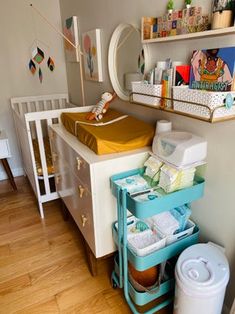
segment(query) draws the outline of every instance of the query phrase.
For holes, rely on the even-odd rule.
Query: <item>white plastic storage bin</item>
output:
[[[185,230],[176,234],[172,235],[166,237],[166,245],[170,245],[170,244],[180,240],[192,234],[195,226],[195,223],[190,220],[187,223],[186,228]]]
[[[145,256],[164,247],[165,247],[166,242],[166,238],[161,238],[155,234],[149,229],[141,233],[139,233],[134,236],[128,238],[128,245],[129,247],[136,255],[141,256]]]
[[[160,105],[161,97],[162,89],[162,85],[158,85],[148,84],[141,81],[137,82],[132,82],[133,101],[136,102],[151,105],[157,107],[161,106]],[[154,96],[158,96],[159,97],[154,97]]]
[[[235,115],[235,105],[232,105],[230,109],[226,105],[226,97],[233,97],[233,104],[235,104],[235,92],[216,92],[206,91],[191,89],[186,86],[173,86],[173,109],[179,112],[181,112],[208,119],[212,118],[215,119],[227,117]]]
[[[136,223],[140,221],[140,220],[135,217],[135,216],[132,215],[127,218],[127,237],[128,239],[137,235],[138,233],[135,232]],[[115,225],[116,230],[118,231],[118,222],[116,222]],[[147,223],[146,226],[148,226]],[[140,233],[142,233],[141,231]]]
[[[181,253],[176,265],[175,271],[176,283],[176,287],[174,307],[174,314],[221,314],[225,292],[226,287],[229,279],[229,266],[226,258],[220,249],[214,245],[207,243],[209,244],[197,244],[190,247]]]

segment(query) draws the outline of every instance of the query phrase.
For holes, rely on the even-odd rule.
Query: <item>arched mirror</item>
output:
[[[128,101],[131,90],[131,82],[141,80],[143,76],[146,64],[146,59],[147,49],[142,46],[140,33],[139,29],[134,26],[130,24],[120,24],[115,30],[110,41],[108,59],[109,73],[112,85],[115,91],[119,97],[123,100]]]

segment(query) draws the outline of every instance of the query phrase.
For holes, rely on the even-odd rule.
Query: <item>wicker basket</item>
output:
[[[195,116],[213,120],[213,119],[226,117],[235,115],[235,104],[231,108],[227,108],[225,104],[227,95],[230,94],[235,99],[235,92],[211,92],[199,90],[191,89],[185,86],[181,86],[179,87],[173,87],[173,106],[174,110]]]
[[[132,95],[134,103],[135,102],[151,105],[155,107],[159,107],[160,105],[161,96],[162,90],[162,85],[154,85],[145,83],[141,81],[137,81],[139,82],[132,82],[132,89],[133,95]],[[154,96],[158,96],[159,97],[154,97]]]

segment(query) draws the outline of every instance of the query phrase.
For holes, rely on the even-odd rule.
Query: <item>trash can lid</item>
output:
[[[177,262],[176,268],[176,272],[178,279],[184,286],[184,290],[187,289],[204,293],[208,292],[209,294],[216,293],[218,289],[222,289],[227,285],[229,277],[229,267],[228,262],[225,256],[221,250],[217,247],[211,244],[197,244],[188,248],[182,252]]]

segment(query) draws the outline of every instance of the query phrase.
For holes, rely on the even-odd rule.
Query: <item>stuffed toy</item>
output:
[[[106,92],[101,95],[101,100],[96,104],[92,110],[92,111],[87,114],[86,119],[90,121],[96,119],[94,120],[100,121],[103,117],[103,116],[107,111],[109,107],[112,100],[116,97],[116,93],[112,93]]]

